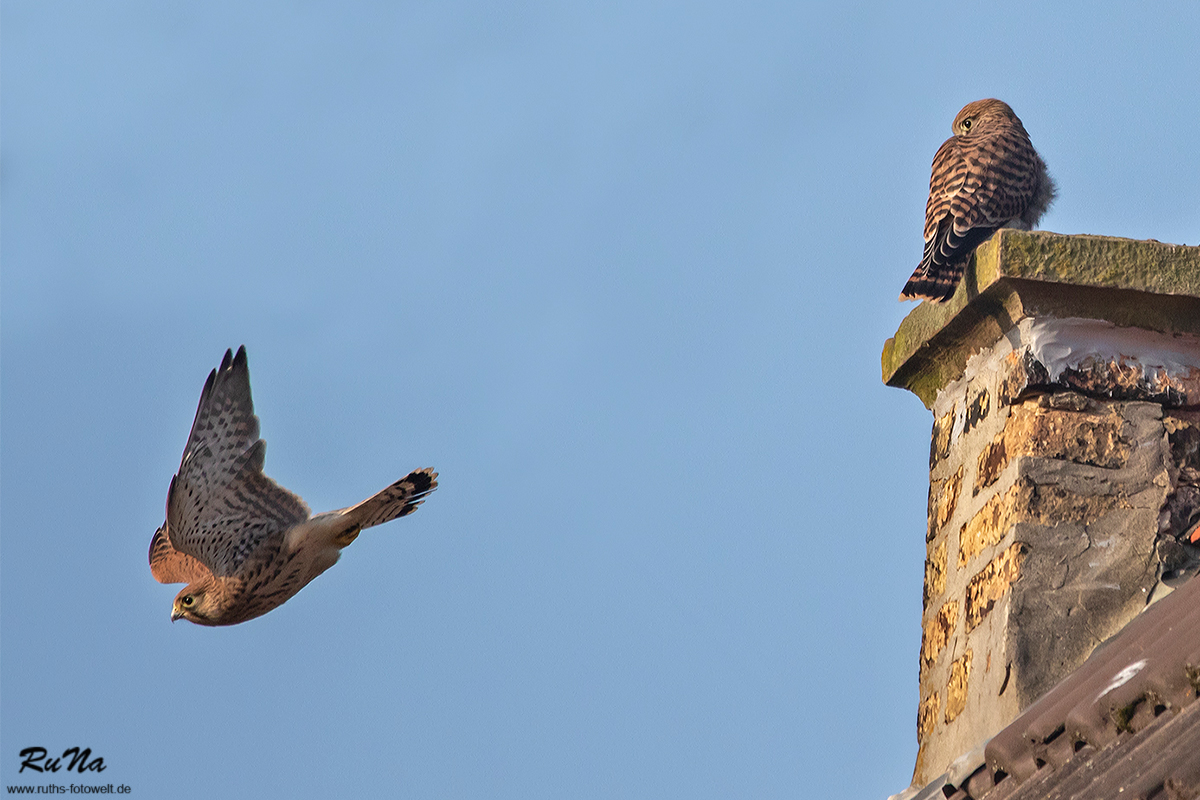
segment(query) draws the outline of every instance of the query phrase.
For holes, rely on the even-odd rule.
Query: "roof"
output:
[[[1063,800],[1108,797],[1191,800],[1200,796],[1200,703],[1195,702],[1200,695],[1200,578],[1192,578],[1130,622],[1122,631],[1098,648],[1081,667],[1054,687],[979,750],[960,759],[951,771],[916,795],[963,800],[1028,800],[1051,797]]]

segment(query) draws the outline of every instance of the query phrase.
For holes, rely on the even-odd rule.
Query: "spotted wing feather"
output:
[[[161,583],[191,583],[202,579],[211,574],[210,570],[193,557],[175,550],[171,543],[165,525],[157,530],[150,543],[149,558],[151,572],[155,579]]]
[[[309,518],[309,509],[301,499],[262,474],[266,443],[259,436],[259,422],[253,411],[246,354],[243,346],[235,356],[228,350],[219,369],[208,376],[178,474],[172,479],[167,502],[167,530],[171,546],[177,553],[194,558],[218,577],[230,577],[264,541]]]

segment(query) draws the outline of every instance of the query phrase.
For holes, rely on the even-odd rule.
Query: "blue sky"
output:
[[[995,95],[1015,107],[1061,188],[1045,229],[1200,243],[1200,60],[1195,3],[820,4],[784,3],[78,3],[9,1],[3,4],[0,291],[0,783],[65,783],[67,777],[17,775],[21,748],[89,746],[108,768],[75,781],[125,783],[141,798],[215,792],[237,797],[883,797],[907,785],[916,749],[917,665],[930,416],[915,397],[880,384],[879,351],[911,306],[895,299],[919,257],[930,161],[962,104]],[[364,533],[335,567],[270,615],[226,630],[169,623],[174,588],[153,582],[145,560],[208,370],[245,343],[271,476],[321,510],[353,504],[416,467],[437,467],[442,486],[414,516]]]

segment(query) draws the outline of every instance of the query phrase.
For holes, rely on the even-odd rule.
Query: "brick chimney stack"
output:
[[[1005,229],[979,247],[954,298],[941,306],[923,303],[907,316],[882,353],[883,380],[911,391],[933,412],[917,731],[919,746],[913,785],[923,786],[947,770],[953,760],[983,743],[1083,662],[1094,648],[1200,565],[1200,247]]]

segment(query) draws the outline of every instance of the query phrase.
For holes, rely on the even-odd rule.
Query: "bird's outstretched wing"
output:
[[[236,355],[227,351],[219,369],[210,373],[203,390],[178,474],[173,477],[168,494],[166,530],[172,550],[178,555],[192,557],[218,577],[229,577],[264,541],[309,518],[309,507],[298,497],[262,474],[266,443],[259,437],[259,422],[253,411],[245,347],[240,347]],[[164,573],[173,572],[164,565]]]
[[[159,583],[193,583],[211,575],[211,571],[194,557],[175,550],[171,543],[165,524],[156,531],[151,542],[149,552],[149,561],[152,574]]]

